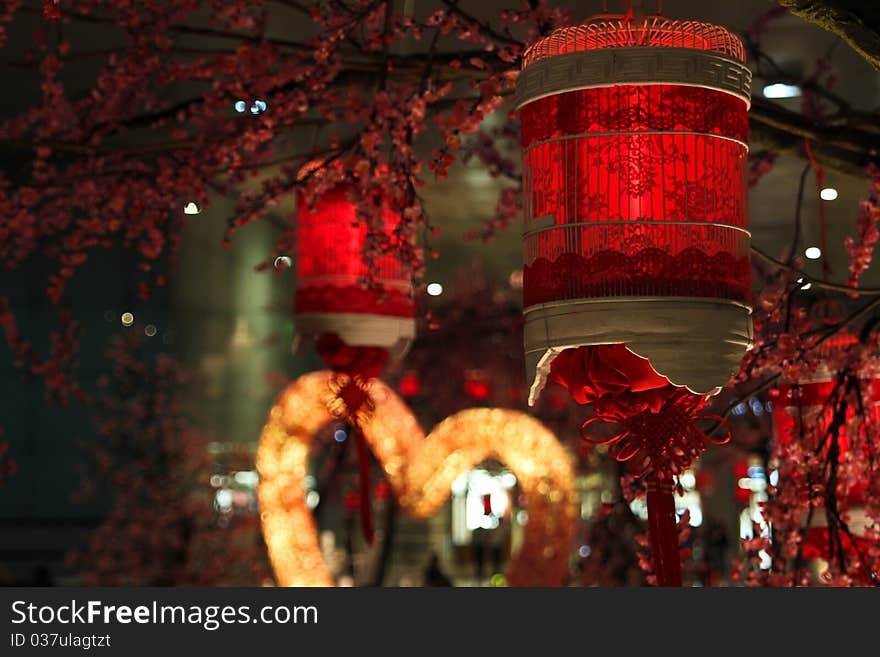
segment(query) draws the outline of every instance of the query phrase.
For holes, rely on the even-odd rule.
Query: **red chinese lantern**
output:
[[[295,317],[298,333],[315,338],[317,349],[328,368],[367,379],[378,376],[389,359],[399,358],[406,352],[415,334],[413,287],[409,270],[396,255],[393,248],[397,240],[395,229],[400,223],[400,217],[387,207],[382,211],[383,227],[387,241],[387,250],[375,259],[371,287],[364,287],[369,273],[363,254],[369,228],[357,218],[355,205],[350,197],[355,186],[341,183],[322,194],[311,207],[306,204],[302,193],[298,194]]]
[[[330,386],[338,401],[338,415],[351,425],[358,449],[361,491],[356,501],[360,505],[365,539],[372,544],[373,536],[368,449],[358,423],[373,407],[365,380],[379,376],[388,361],[402,357],[415,335],[414,298],[409,268],[398,257],[395,247],[400,245],[400,217],[385,204],[381,212],[383,238],[370,268],[366,259],[368,226],[358,218],[355,202],[358,186],[353,182],[340,182],[319,195],[310,206],[300,190],[297,199],[297,230],[295,320],[299,334],[314,338],[316,348],[326,366],[336,374]],[[331,164],[331,174],[342,174],[341,166]],[[345,504],[354,503],[351,496]]]
[[[822,444],[827,444],[826,436],[837,421],[836,441],[838,450],[837,462],[843,462],[857,446],[847,428],[858,409],[847,405],[844,422],[835,417],[837,409],[833,396],[839,389],[834,372],[823,363],[811,376],[796,382],[785,382],[771,392],[775,438],[783,444],[796,440],[813,440],[812,449],[822,449]],[[852,557],[858,552],[866,553],[869,543],[865,538],[866,529],[871,523],[865,512],[864,503],[868,482],[850,487],[843,501],[846,509],[846,520],[849,533],[841,532],[839,548]],[[824,507],[815,507],[812,511],[802,550],[803,556],[808,559],[831,559],[836,551]],[[870,422],[876,428],[880,419],[880,369],[873,367],[860,377],[861,398],[870,415]],[[836,359],[859,342],[855,335],[844,332],[824,342],[819,348],[819,352],[825,359]],[[859,431],[865,430],[864,425],[860,425]]]
[[[612,454],[639,475],[647,475],[655,571],[661,586],[681,583],[672,492],[673,475],[681,473],[711,440],[693,422],[708,396],[717,393],[738,370],[744,352],[751,344],[749,239],[746,192],[747,134],[751,76],[740,40],[725,28],[703,23],[671,21],[660,17],[636,18],[629,16],[598,17],[578,26],[559,29],[527,48],[515,96],[522,124],[524,207],[524,337],[531,404],[548,380],[564,384],[579,403],[592,404],[597,415],[581,429],[588,439],[592,420],[614,421],[623,427],[610,441]]]

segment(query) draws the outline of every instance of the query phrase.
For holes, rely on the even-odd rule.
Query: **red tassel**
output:
[[[652,476],[647,480],[647,497],[649,524],[649,533],[657,585],[665,587],[682,587],[682,577],[672,479]]]
[[[483,507],[484,515],[492,515],[491,499],[491,495],[485,494],[483,497]]]
[[[365,540],[368,545],[372,545],[374,541],[374,529],[372,517],[372,506],[370,480],[369,465],[369,455],[365,439],[359,427],[355,424],[352,428],[358,448],[359,464],[360,492],[360,503],[362,527]]]

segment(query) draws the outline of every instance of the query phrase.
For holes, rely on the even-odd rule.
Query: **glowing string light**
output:
[[[481,408],[465,410],[444,420],[426,436],[406,404],[384,383],[374,379],[368,384],[376,409],[362,424],[362,431],[375,456],[380,463],[402,509],[411,516],[425,519],[435,514],[446,501],[456,478],[491,456],[503,461],[516,477],[529,520],[519,552],[513,557],[506,577],[509,584],[524,586],[563,585],[568,575],[568,560],[574,537],[577,508],[574,475],[569,455],[551,432],[531,416],[508,409]],[[333,579],[321,553],[316,524],[304,494],[309,452],[321,427],[334,420],[329,371],[306,374],[287,386],[270,411],[257,451],[258,491],[263,532],[276,578],[281,586],[333,586]]]

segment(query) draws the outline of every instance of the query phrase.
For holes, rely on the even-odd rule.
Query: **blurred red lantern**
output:
[[[624,429],[611,440],[611,453],[639,475],[650,474],[648,501],[652,535],[655,564],[660,585],[681,583],[671,477],[682,472],[711,439],[695,428],[692,418],[710,394],[716,394],[738,370],[744,352],[751,344],[749,239],[746,192],[747,139],[751,76],[740,40],[722,26],[629,16],[600,16],[578,26],[559,29],[527,48],[515,96],[522,124],[524,207],[524,336],[531,405],[548,379],[565,385],[578,402],[593,404],[598,419],[620,423]]]
[[[747,462],[739,461],[734,466],[734,473],[735,499],[742,504],[748,505],[751,499],[752,491],[749,485],[743,483],[749,481],[749,466]]]
[[[832,397],[838,387],[835,373],[823,363],[813,375],[796,382],[785,382],[771,392],[775,438],[784,444],[797,440],[815,440],[814,449],[821,449],[819,442],[826,443],[825,438],[835,419],[836,405]],[[863,538],[868,521],[863,505],[868,481],[850,487],[843,502],[847,511],[845,520],[852,536],[841,533],[841,547],[851,556],[858,548],[863,550],[868,545]],[[814,507],[803,547],[803,557],[829,559],[831,538],[825,508]],[[861,376],[862,401],[867,406],[871,422],[875,427],[880,421],[880,369],[873,367]],[[824,342],[818,350],[827,359],[836,359],[846,350],[858,344],[856,336],[846,331]],[[847,429],[858,410],[849,404],[846,409],[845,420],[838,428],[836,437],[839,450],[838,460],[842,461],[854,447],[853,438]],[[865,431],[865,426],[860,424],[858,431]]]
[[[354,193],[354,186],[341,183],[320,195],[312,207],[307,206],[302,193],[298,194],[295,316],[298,333],[315,338],[318,351],[328,368],[368,378],[378,376],[387,360],[403,356],[415,334],[413,289],[409,270],[393,251],[400,217],[388,208],[382,212],[383,227],[390,248],[376,259],[372,287],[363,287],[369,271],[363,255],[368,229],[358,218],[350,194]]]
[[[401,395],[408,398],[416,396],[421,392],[421,380],[418,372],[412,371],[407,371],[401,378],[398,385],[398,389]]]
[[[464,374],[464,381],[463,386],[465,394],[473,400],[478,401],[484,401],[490,397],[492,392],[491,381],[488,374],[483,370],[466,370]]]
[[[368,450],[359,423],[374,407],[364,380],[380,376],[388,360],[402,358],[415,335],[414,300],[411,272],[395,250],[401,245],[401,217],[384,203],[381,212],[381,229],[384,239],[368,241],[368,226],[359,219],[355,202],[358,191],[357,181],[343,178],[337,184],[323,191],[309,205],[302,190],[298,190],[295,317],[298,333],[314,338],[317,351],[328,368],[341,375],[332,380],[331,389],[339,403],[337,414],[351,424],[358,449],[361,493],[355,498],[352,493],[343,499],[345,508],[351,510],[359,505],[365,540],[372,544],[373,533]],[[342,172],[341,164],[334,163],[326,165],[334,175]],[[307,165],[302,172],[313,171],[315,165]],[[370,246],[370,265],[365,249]]]

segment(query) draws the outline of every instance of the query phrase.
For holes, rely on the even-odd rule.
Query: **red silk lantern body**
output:
[[[391,251],[380,256],[375,264],[374,287],[365,288],[363,284],[369,273],[363,254],[368,228],[357,219],[355,204],[349,199],[347,190],[342,184],[320,196],[311,208],[298,197],[295,313],[298,331],[315,338],[318,351],[329,369],[368,378],[378,376],[389,357],[401,357],[415,334],[413,290],[408,270]],[[388,209],[383,212],[384,229],[393,245],[394,229],[400,218]]]
[[[699,395],[717,392],[738,369],[743,351],[751,344],[749,239],[746,194],[746,171],[750,80],[740,40],[722,27],[652,18],[643,20],[600,21],[559,30],[528,48],[517,88],[517,102],[522,123],[524,202],[524,266],[525,344],[531,386],[530,403],[538,396],[556,355],[566,348],[621,342],[649,361],[659,374]],[[684,351],[700,353],[700,358],[681,358]]]

